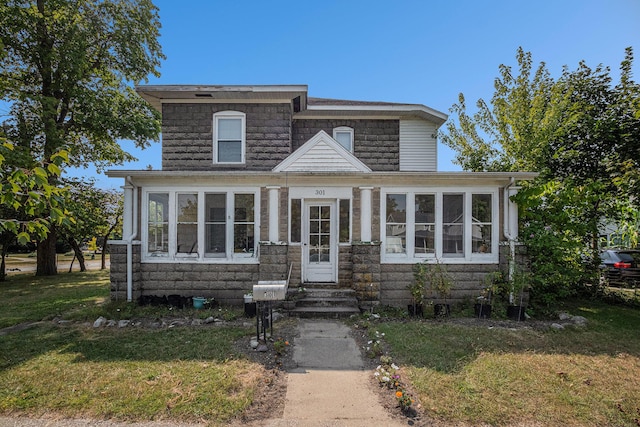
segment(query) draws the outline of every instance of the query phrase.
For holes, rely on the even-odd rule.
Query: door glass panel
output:
[[[330,207],[328,206],[325,206],[321,207],[321,215],[322,219],[329,219],[330,217]]]
[[[330,236],[331,228],[331,206],[309,206],[309,263],[330,262],[331,258]]]

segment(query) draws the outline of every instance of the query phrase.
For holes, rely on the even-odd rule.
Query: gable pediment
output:
[[[362,162],[330,136],[326,132],[321,130],[306,142],[298,149],[273,169],[274,172],[371,172],[371,169]]]

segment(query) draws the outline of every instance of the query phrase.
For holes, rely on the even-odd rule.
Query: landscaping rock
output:
[[[564,312],[560,312],[558,316],[559,320],[564,321],[570,320],[573,316],[568,313]]]
[[[94,321],[93,326],[94,328],[98,328],[102,327],[107,323],[107,319],[102,316],[99,317],[99,318]]]
[[[108,320],[106,324],[107,327],[115,327],[117,324],[118,323],[114,320]]]
[[[588,322],[586,318],[582,316],[573,316],[571,320],[577,326],[586,326],[587,322]]]
[[[118,328],[123,328],[127,327],[130,323],[130,320],[120,320],[118,323]]]
[[[557,323],[552,323],[550,327],[555,330],[560,330],[565,329],[565,326],[561,324]]]

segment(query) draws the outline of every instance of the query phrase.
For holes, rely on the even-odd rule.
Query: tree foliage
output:
[[[133,159],[117,143],[117,139],[130,139],[142,147],[159,136],[158,114],[135,93],[130,83],[145,80],[149,74],[159,75],[157,69],[163,56],[157,39],[160,26],[156,9],[149,0],[9,0],[0,7],[0,36],[6,53],[1,60],[3,100],[11,102],[11,118],[5,125],[9,139],[29,149],[31,157],[48,157],[62,147],[69,151],[69,166],[85,166],[95,164],[100,167]]]
[[[94,166],[99,170],[110,165],[134,159],[118,145],[118,139],[133,140],[139,148],[147,146],[151,140],[157,140],[160,131],[159,114],[134,92],[131,84],[146,81],[148,74],[159,75],[158,68],[163,57],[158,40],[160,26],[157,8],[148,0],[8,0],[0,4],[0,44],[4,47],[0,59],[0,88],[2,100],[10,104],[10,116],[3,124],[5,136],[14,146],[14,160],[18,167],[40,172],[36,165],[41,163],[45,171],[53,165],[63,171],[66,166]],[[38,248],[38,274],[55,274],[55,226]],[[49,174],[49,185],[59,186],[56,174]],[[56,163],[54,156],[62,152],[68,153],[61,163]]]
[[[78,179],[65,179],[64,183],[68,190],[65,204],[72,214],[74,221],[66,223],[58,228],[60,235],[71,247],[80,265],[80,271],[86,271],[85,259],[82,248],[86,242],[98,236],[102,239],[107,237],[118,223],[122,211],[121,194],[113,190],[96,189],[94,180],[85,181]]]
[[[640,196],[640,89],[631,76],[633,53],[629,47],[621,67],[620,83],[614,86],[609,68],[600,65],[593,70],[582,61],[575,71],[565,67],[560,78],[553,79],[542,62],[533,73],[531,54],[517,49],[518,75],[506,64],[499,67],[500,74],[494,83],[495,91],[490,103],[480,100],[476,103],[476,112],[469,115],[463,94],[452,108],[454,116],[441,135],[442,141],[457,152],[455,161],[468,171],[513,171],[524,170],[540,172],[538,179],[525,185],[515,199],[520,205],[523,224],[521,239],[528,247],[534,273],[533,297],[535,302],[547,304],[576,290],[582,285],[595,283],[599,262],[599,234],[605,222],[617,222],[625,229],[625,222],[632,221],[637,227]]]

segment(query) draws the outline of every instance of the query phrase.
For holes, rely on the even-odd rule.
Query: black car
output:
[[[640,250],[609,249],[602,251],[600,255],[601,259],[601,268],[603,273],[603,277],[610,285],[621,286],[635,286],[640,285]]]

